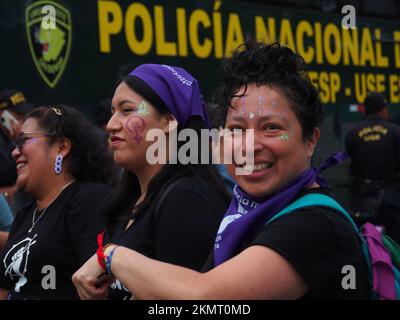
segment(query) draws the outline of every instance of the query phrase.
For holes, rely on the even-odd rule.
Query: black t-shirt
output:
[[[332,300],[337,299],[341,300],[354,299],[369,299],[369,293],[368,274],[357,235],[351,224],[340,213],[333,209],[315,206],[298,209],[277,219],[261,229],[255,236],[245,242],[243,250],[254,245],[260,245],[265,246],[277,252],[293,265],[303,278],[310,291],[301,299],[327,299]],[[354,266],[356,277],[356,288],[345,290],[342,286],[342,280],[349,272],[342,268],[347,265]],[[320,193],[332,196],[328,190],[321,188],[305,190],[296,199],[310,193]],[[211,270],[213,266],[212,254],[206,264],[203,271]]]
[[[10,291],[10,299],[79,299],[71,280],[73,273],[89,258],[93,255],[97,247],[96,236],[103,227],[100,213],[98,209],[101,204],[100,200],[109,192],[109,188],[104,185],[96,183],[90,183],[74,182],[65,189],[41,216],[36,214],[36,223],[31,232],[27,232],[32,226],[33,213],[36,206],[35,202],[30,203],[17,214],[6,245],[1,255],[0,262],[0,287]]]
[[[157,213],[157,207],[163,192],[159,193],[152,204],[146,211],[139,214],[131,226],[125,232],[126,222],[122,222],[117,225],[111,238],[111,242],[133,249],[151,258],[196,270],[200,270],[213,246],[217,231],[228,205],[221,194],[215,189],[200,179],[186,177],[179,181],[172,190],[168,192]],[[117,280],[110,286],[109,299],[128,299],[132,296],[127,289]]]
[[[378,116],[367,116],[366,119],[355,126],[347,133],[345,141],[346,145],[346,149],[351,159],[351,171],[353,176],[365,178],[388,181],[398,180],[400,172],[400,127],[384,120]]]

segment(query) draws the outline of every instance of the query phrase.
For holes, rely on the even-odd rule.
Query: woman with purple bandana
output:
[[[335,209],[325,206],[311,204],[306,207],[293,208],[291,214],[277,217],[278,213],[309,195],[331,196],[329,189],[320,174],[322,170],[343,160],[344,154],[334,154],[319,168],[310,167],[311,159],[320,136],[319,126],[322,119],[322,107],[316,90],[305,72],[305,61],[290,49],[275,43],[270,45],[248,41],[227,60],[224,66],[225,81],[220,93],[219,106],[222,110],[221,125],[229,131],[222,136],[222,143],[234,151],[234,142],[238,132],[250,130],[254,133],[254,144],[245,144],[241,152],[253,151],[254,161],[228,164],[227,169],[236,181],[233,200],[219,228],[212,253],[204,268],[202,273],[149,259],[139,253],[111,243],[102,251],[110,275],[116,277],[139,299],[369,299],[368,277],[356,232],[348,221]],[[73,280],[82,299],[92,298],[107,287],[107,282],[100,286],[99,277],[103,272],[94,256],[74,275]],[[354,283],[349,285],[345,270],[355,270]],[[238,169],[244,170],[247,174],[238,175]]]
[[[127,75],[121,77],[112,100],[111,117],[106,128],[109,133],[115,162],[124,169],[122,180],[112,194],[105,209],[106,227],[104,242],[110,241],[137,251],[148,257],[200,271],[212,248],[218,227],[228,206],[230,199],[215,169],[210,164],[183,163],[179,157],[175,161],[155,161],[151,159],[154,142],[147,138],[154,132],[161,133],[169,142],[169,135],[178,134],[184,129],[189,129],[198,134],[200,129],[208,127],[208,120],[197,80],[181,68],[155,64],[145,64],[136,68]],[[132,294],[117,279],[111,284],[108,299],[130,299]],[[185,142],[181,141],[175,145],[160,146],[157,153],[159,159],[179,153]]]

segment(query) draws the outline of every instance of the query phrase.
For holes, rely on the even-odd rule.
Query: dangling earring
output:
[[[54,170],[57,175],[59,175],[60,174],[62,170],[62,166],[63,156],[60,154],[58,154],[55,160],[55,165]]]

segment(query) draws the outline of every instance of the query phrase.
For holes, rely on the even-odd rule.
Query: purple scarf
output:
[[[215,242],[214,249],[214,261],[215,267],[239,253],[245,240],[251,235],[261,229],[263,225],[276,214],[290,204],[300,192],[316,181],[321,187],[327,187],[327,183],[319,174],[324,170],[345,160],[348,155],[344,152],[341,152],[333,154],[325,160],[323,164],[318,168],[312,167],[306,170],[292,181],[264,200],[247,194],[236,184],[233,192],[234,197],[220,225]]]

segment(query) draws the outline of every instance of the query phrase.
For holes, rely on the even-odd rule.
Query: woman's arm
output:
[[[9,233],[4,231],[0,231],[0,251],[4,247],[7,241]]]
[[[114,275],[134,294],[137,299],[296,299],[304,295],[308,289],[303,279],[290,263],[275,251],[263,246],[251,246],[235,257],[206,273],[201,273],[188,269],[150,259],[132,250],[120,246],[115,250],[112,260],[111,268]],[[102,272],[94,256],[72,277],[81,298],[89,298],[102,288],[96,288],[96,279]]]
[[[7,298],[9,291],[4,289],[0,288],[0,300],[7,300]]]

